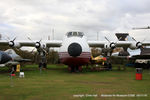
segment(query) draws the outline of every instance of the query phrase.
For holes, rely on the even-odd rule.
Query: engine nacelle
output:
[[[21,47],[20,43],[12,41],[11,41],[8,43],[10,47],[15,48],[20,48]]]
[[[136,45],[137,48],[141,48],[142,47],[142,43],[141,42],[137,42]]]
[[[116,44],[113,42],[111,43],[110,44],[110,48],[112,49],[116,48]]]
[[[133,49],[137,49],[142,47],[142,43],[140,42],[136,42],[138,43],[133,43],[128,47],[133,50]]]
[[[36,49],[41,48],[41,43],[40,42],[36,42],[35,44],[35,48],[38,48]]]
[[[45,53],[46,49],[46,45],[44,44],[39,43],[41,42],[36,42],[35,44],[35,48],[36,48],[38,52],[43,52],[44,51]]]
[[[109,44],[105,44],[104,46],[104,49],[112,49],[116,48],[116,44],[113,42]]]

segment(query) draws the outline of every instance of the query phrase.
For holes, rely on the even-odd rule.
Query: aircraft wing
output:
[[[133,44],[132,40],[131,42],[127,41],[119,41],[116,43],[116,47],[123,47],[127,48],[132,44]]]
[[[145,45],[143,46],[150,46],[150,42],[145,42],[141,44]]]
[[[0,45],[3,46],[8,46],[8,43],[10,43],[4,40],[0,40]]]
[[[37,41],[34,42],[30,41],[14,41],[14,45],[13,43],[14,47],[16,47],[14,46],[19,47],[27,46],[31,47],[35,47],[36,42],[39,42]],[[48,41],[42,41],[42,44],[45,44],[47,48],[48,47],[60,47],[62,43],[62,41],[56,40],[52,40]],[[1,40],[0,41],[0,45],[3,46],[8,46],[9,45],[9,41]]]
[[[89,46],[92,47],[97,47],[104,48],[105,43],[106,44],[110,45],[108,44],[111,44],[106,41],[88,41]],[[115,43],[116,45],[116,47],[129,47],[132,43],[133,42],[123,41],[119,41]]]
[[[62,43],[62,41],[60,40],[53,40],[45,42],[47,48],[48,47],[60,47]]]
[[[34,46],[35,44],[35,42],[25,41],[17,41],[13,42],[18,44],[19,42],[20,47],[25,46]],[[9,45],[9,41],[1,40],[0,41],[0,45],[3,46],[8,46]]]
[[[60,47],[62,43],[62,41],[60,40],[49,40],[45,41],[42,41],[41,44],[45,44],[47,48],[48,47]],[[35,46],[35,43],[39,41],[33,42],[27,41],[29,42],[25,41],[21,41],[23,42],[17,42],[22,46],[20,47],[25,46],[31,46],[31,47]]]
[[[127,48],[133,44],[135,44],[135,47],[137,42],[133,41],[119,41],[116,43],[116,47],[127,47]],[[141,42],[142,44],[142,46],[150,46],[150,42]]]
[[[104,45],[107,43],[104,41],[88,41],[88,45],[91,47],[97,47],[104,48]]]
[[[104,48],[104,47],[106,43],[109,47],[109,44],[114,43],[115,43],[116,47],[122,47],[127,48],[131,46],[131,45],[135,45],[136,47],[136,42],[134,41],[118,41],[116,42],[110,41],[110,43],[106,41],[88,41],[89,46],[92,47],[97,47]],[[145,46],[150,46],[150,42],[142,42],[142,45]]]
[[[31,46],[31,47],[35,46],[35,42],[25,41],[15,41],[20,44],[21,48],[23,46]]]

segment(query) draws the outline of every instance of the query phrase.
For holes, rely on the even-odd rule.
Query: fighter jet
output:
[[[32,60],[28,59],[24,59],[17,54],[16,53],[13,49],[8,49],[5,51],[0,51],[0,67],[11,66],[15,66],[19,64],[21,63],[19,62],[27,62]]]
[[[4,67],[4,64],[12,60],[12,57],[7,53],[3,51],[0,51],[0,65],[2,66],[3,65]]]

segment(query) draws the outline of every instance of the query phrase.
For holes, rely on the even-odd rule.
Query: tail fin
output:
[[[129,33],[117,33],[115,34],[119,41],[134,41],[134,38],[129,35]]]

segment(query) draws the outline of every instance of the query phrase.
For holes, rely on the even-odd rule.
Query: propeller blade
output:
[[[2,35],[6,38],[3,38],[7,41],[10,41],[10,38],[5,34]]]
[[[146,40],[146,36],[142,41],[142,43]]]
[[[105,39],[110,43],[111,43],[109,39],[105,36]]]
[[[10,41],[6,38],[3,39],[6,40],[8,42]]]
[[[43,49],[43,51],[47,54],[49,53],[47,51]]]
[[[15,37],[12,41],[14,42],[15,41],[17,37]]]
[[[31,40],[30,41],[35,43],[30,37],[26,37],[29,39],[27,40]]]
[[[32,41],[30,37],[27,37],[28,39]]]
[[[43,41],[42,40],[41,38],[39,42]]]
[[[135,38],[134,40],[133,36],[132,39],[136,42],[137,42]]]

